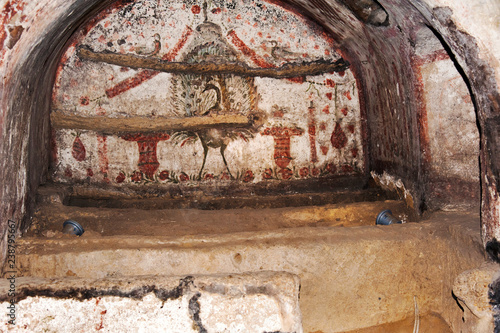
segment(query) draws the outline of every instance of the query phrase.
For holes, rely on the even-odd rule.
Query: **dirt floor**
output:
[[[441,316],[434,314],[428,314],[421,317],[417,317],[417,326],[416,323],[416,318],[414,317],[391,323],[388,323],[372,327],[346,332],[344,333],[409,333],[413,332],[432,333],[452,333],[451,329]],[[314,333],[321,333],[319,332],[311,332]]]

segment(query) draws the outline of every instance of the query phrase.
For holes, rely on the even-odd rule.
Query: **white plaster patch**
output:
[[[125,281],[112,278],[93,280],[72,278],[56,280],[25,279],[21,278],[16,280],[16,288],[26,287],[50,291],[62,295],[76,288],[89,295],[89,299],[63,298],[44,296],[30,296],[17,302],[14,307],[15,323],[8,323],[9,318],[2,320],[2,326],[9,332],[29,331],[34,332],[169,332],[175,333],[204,332],[211,333],[222,332],[233,333],[256,332],[302,332],[301,317],[298,301],[299,281],[297,277],[288,273],[270,272],[177,278],[175,277],[130,277]],[[0,285],[0,294],[5,296],[8,289],[8,281],[4,280]],[[6,310],[9,302],[2,302],[0,306]],[[142,294],[142,291],[153,288],[154,292]],[[103,296],[91,296],[97,292]],[[120,294],[123,296],[110,296],[109,294]]]
[[[69,299],[59,299],[47,297],[30,297],[17,304],[16,326],[7,326],[9,332],[24,331],[41,332],[162,332],[167,328],[171,333],[199,332],[192,327],[192,321],[189,317],[188,306],[189,299],[185,297],[163,303],[153,295],[148,295],[141,300],[118,297],[103,297],[80,301]]]

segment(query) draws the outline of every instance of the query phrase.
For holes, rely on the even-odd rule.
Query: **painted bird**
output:
[[[207,156],[210,148],[219,149],[225,167],[230,177],[234,178],[229,168],[225,155],[225,150],[230,142],[239,138],[245,141],[252,137],[256,130],[263,122],[265,116],[255,111],[248,113],[249,125],[245,128],[219,127],[205,128],[189,131],[180,131],[175,133],[172,137],[173,140],[182,142],[181,146],[188,142],[193,142],[199,140],[203,148],[203,161],[197,179],[201,179],[205,165]],[[203,89],[199,88],[197,93],[196,90],[190,90],[191,99],[197,107],[189,112],[191,116],[212,116],[217,115],[223,110],[222,105],[222,96],[221,89],[214,83],[206,83]],[[224,80],[218,80],[219,82]]]
[[[153,35],[154,39],[154,48],[152,51],[148,51],[149,47],[140,47],[136,48],[135,52],[140,55],[147,56],[157,56],[161,49],[161,36],[157,33]]]
[[[280,46],[278,46],[278,42],[274,40],[272,40],[268,42],[272,45],[271,54],[275,60],[282,61],[293,61],[298,59],[302,57],[302,54],[296,53],[291,51],[287,48]]]
[[[203,150],[203,162],[198,174],[198,179],[202,178],[208,152],[210,148],[219,150],[226,169],[230,177],[234,178],[229,168],[225,155],[225,151],[229,143],[237,139],[242,139],[246,141],[254,135],[265,118],[262,113],[257,110],[255,104],[255,89],[253,85],[253,79],[228,74],[211,75],[197,74],[179,74],[173,76],[171,88],[176,98],[172,109],[184,111],[183,117],[200,117],[213,116],[221,114],[230,115],[246,115],[248,119],[248,125],[241,127],[235,127],[219,125],[208,128],[202,127],[186,131],[177,131],[171,138],[178,142],[182,141],[181,146],[187,142],[200,140]],[[231,48],[222,35],[222,29],[217,25],[206,20],[196,28],[197,33],[188,53],[183,57],[183,61],[189,63],[234,63],[238,61],[237,52]]]

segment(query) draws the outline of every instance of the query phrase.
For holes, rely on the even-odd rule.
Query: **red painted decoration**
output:
[[[122,183],[125,179],[126,178],[124,173],[122,172],[120,172],[118,176],[116,178],[116,182],[118,183]]]
[[[271,168],[267,168],[263,173],[263,178],[266,179],[272,179],[273,177],[273,173]]]
[[[107,153],[107,136],[103,135],[99,135],[97,136],[98,146],[98,151],[99,165],[100,171],[103,175],[104,177],[104,181],[108,183],[109,181],[108,177],[109,163]]]
[[[316,146],[316,121],[314,115],[315,108],[314,107],[312,102],[311,101],[311,106],[308,108],[309,114],[308,132],[309,136],[310,146],[310,154],[311,162],[314,163],[318,162]]]
[[[236,47],[256,65],[262,68],[270,68],[277,67],[272,64],[267,62],[264,58],[258,55],[255,51],[250,48],[239,38],[234,30],[230,30],[228,34],[230,38],[231,43]],[[297,83],[304,83],[304,77],[295,77],[293,78],[287,78],[289,81]]]
[[[143,178],[142,175],[142,173],[138,171],[134,171],[134,172],[131,176],[131,180],[134,182],[141,182]]]
[[[160,171],[159,179],[163,181],[168,179],[169,177],[169,172],[165,170],[164,169],[161,173]]]
[[[80,97],[80,104],[83,105],[89,105],[90,101],[88,97],[87,96],[84,96]]]
[[[80,135],[77,135],[73,143],[72,148],[72,155],[75,159],[76,160],[80,162],[84,160],[86,156],[86,150],[79,136]]]
[[[321,152],[322,150],[323,155],[327,155],[329,148],[328,146],[320,146]]]
[[[299,172],[300,177],[303,178],[307,177],[309,174],[309,168],[305,167],[304,167],[300,169]]]
[[[303,130],[298,128],[277,127],[273,127],[264,129],[261,133],[263,135],[269,135],[273,136],[275,144],[274,151],[274,159],[276,164],[281,170],[277,172],[282,174],[283,179],[289,179],[291,176],[291,170],[287,168],[292,158],[290,154],[290,140],[291,136],[299,136],[303,134]]]
[[[334,164],[333,163],[329,163],[328,165],[327,163],[326,169],[329,173],[334,174],[335,174],[336,170],[336,168]]]
[[[171,136],[167,134],[158,133],[152,134],[146,134],[138,133],[136,134],[130,134],[122,135],[121,138],[128,141],[136,141],[138,145],[139,151],[139,159],[138,166],[140,171],[145,174],[147,178],[152,179],[159,166],[157,158],[156,150],[158,142],[164,140],[168,140]]]
[[[285,169],[281,169],[279,172],[281,175],[282,179],[287,180],[291,178],[293,174],[292,170],[289,168],[283,168]]]
[[[192,13],[195,14],[195,15],[200,13],[201,11],[201,9],[199,5],[193,5],[191,9]]]
[[[246,182],[251,182],[254,178],[253,172],[251,170],[247,170],[245,174],[244,173],[243,181]]]
[[[345,147],[347,143],[347,138],[339,123],[337,122],[331,136],[331,142],[333,147],[339,149],[341,149]]]
[[[333,88],[335,87],[335,83],[334,81],[330,79],[326,79],[325,82],[326,86],[332,87]]]
[[[236,46],[245,56],[249,57],[254,64],[260,67],[265,68],[270,68],[274,67],[274,66],[258,55],[257,55],[255,51],[251,49],[237,36],[235,31],[231,30],[228,34],[228,35],[231,39],[232,44]]]

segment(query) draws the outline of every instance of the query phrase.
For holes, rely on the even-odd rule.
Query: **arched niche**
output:
[[[317,185],[320,178],[331,185],[339,177],[364,177],[366,173],[365,145],[366,131],[361,106],[358,83],[348,61],[342,58],[335,42],[321,27],[284,4],[275,2],[217,1],[206,3],[174,1],[118,1],[99,14],[74,35],[59,63],[52,96],[51,120],[53,129],[53,180],[63,183],[85,183],[114,186],[225,185],[236,183],[242,186],[270,182],[310,182]]]

